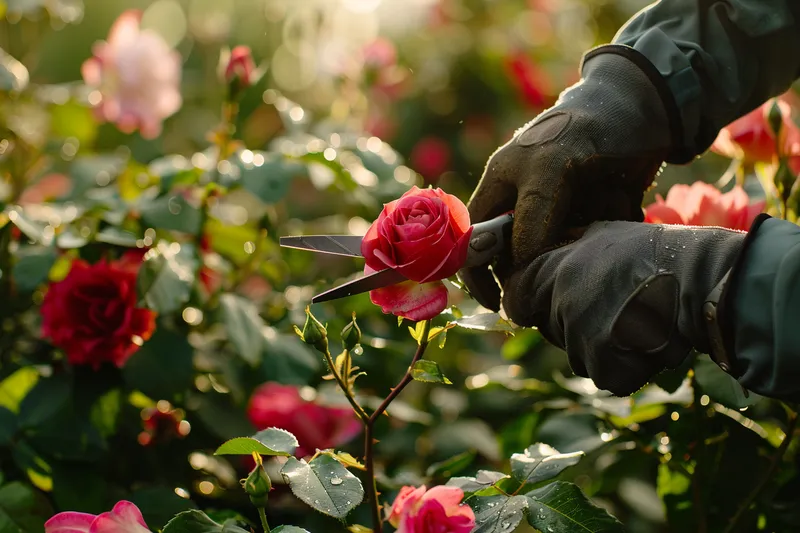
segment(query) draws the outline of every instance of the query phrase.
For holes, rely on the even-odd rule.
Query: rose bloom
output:
[[[81,260],[75,261],[66,277],[62,280],[51,284],[44,298],[41,308],[43,335],[64,351],[70,364],[77,365],[90,365],[96,369],[103,363],[110,362],[121,368],[130,356],[137,351],[142,341],[149,339],[155,328],[155,312],[137,307],[136,283],[138,263],[134,264],[131,258],[141,254],[133,253],[113,262],[101,261],[91,265]]]
[[[381,306],[383,311],[414,320],[425,320],[438,315],[447,305],[447,290],[441,280],[455,274],[465,262],[472,229],[466,207],[459,199],[438,189],[420,189],[414,186],[399,199],[385,205],[377,220],[371,225],[362,241],[361,250],[366,262],[365,275],[391,267],[410,280],[392,286],[370,291],[371,302]]]
[[[388,521],[397,529],[397,533],[470,533],[475,525],[475,514],[469,506],[461,503],[463,496],[462,490],[455,487],[437,486],[427,491],[425,485],[418,488],[406,486],[401,489],[389,512]]]
[[[734,159],[740,159],[747,163],[764,162],[772,162],[777,155],[776,150],[776,141],[774,133],[769,125],[768,116],[774,102],[778,105],[782,118],[781,138],[782,155],[800,155],[797,150],[792,150],[791,145],[800,135],[800,130],[794,121],[792,116],[795,109],[799,108],[800,100],[792,89],[775,99],[771,99],[754,110],[731,123],[721,130],[711,147],[712,152]],[[794,167],[800,167],[800,162],[794,161]]]
[[[299,458],[311,455],[318,449],[328,449],[344,444],[360,433],[362,425],[351,408],[328,407],[302,398],[297,387],[273,382],[268,382],[257,388],[251,397],[247,410],[248,419],[259,429],[275,427],[289,431],[298,439],[299,446],[295,453]]]
[[[645,222],[668,224],[677,224],[699,226],[716,226],[746,231],[765,205],[764,201],[749,204],[749,198],[745,191],[738,185],[728,192],[723,193],[713,186],[702,182],[695,182],[691,186],[679,184],[671,187],[665,199],[657,194],[656,202],[645,208]]]
[[[44,533],[150,533],[141,513],[137,506],[131,502],[123,500],[117,503],[111,511],[96,515],[78,512],[62,512],[55,515],[46,522],[44,528]]]
[[[108,40],[96,43],[93,48],[93,57],[85,61],[81,68],[85,83],[100,92],[100,100],[96,102],[95,113],[99,120],[115,123],[120,130],[130,134],[138,128],[143,138],[155,138],[160,134],[163,120],[178,111],[182,104],[180,91],[181,71],[181,58],[156,31],[140,29],[141,12],[130,10],[123,13],[115,22],[110,31]]]
[[[256,70],[256,66],[252,56],[251,49],[247,46],[240,45],[233,48],[229,55],[223,55],[223,60],[227,62],[224,67],[224,77],[226,82],[230,83],[237,80],[241,88],[246,88],[253,84]]]
[[[58,199],[70,193],[73,186],[70,176],[58,173],[52,173],[43,177],[31,185],[25,188],[20,197],[18,203],[23,206],[28,205],[42,203]]]
[[[533,60],[523,53],[517,53],[506,59],[506,68],[524,103],[529,106],[535,108],[542,108],[546,106],[547,102],[546,90],[547,80],[546,75],[536,64]]]

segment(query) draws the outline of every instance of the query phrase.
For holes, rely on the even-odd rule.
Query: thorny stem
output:
[[[373,448],[374,444],[374,425],[392,402],[412,380],[412,370],[417,361],[421,359],[428,345],[428,338],[431,324],[429,320],[425,320],[423,328],[423,332],[419,339],[419,345],[405,374],[398,384],[371,415],[366,423],[364,444],[365,454],[365,464],[369,485],[368,489],[371,505],[373,528],[373,533],[382,533],[382,524],[375,473]]]
[[[260,507],[259,506],[258,511],[261,521],[261,523],[265,533],[270,533],[270,529],[266,516],[264,507]]]
[[[740,522],[755,501],[768,484],[793,439],[794,433],[798,423],[798,413],[788,408],[789,416],[787,429],[783,440],[778,448],[771,458],[770,464],[762,478],[739,507],[736,513],[730,522],[724,533],[733,533],[738,527]]]
[[[364,409],[360,405],[355,398],[349,386],[345,380],[347,379],[347,375],[343,378],[338,371],[329,350],[325,349],[324,356],[326,361],[334,378],[358,416],[366,427],[369,423],[369,417]]]

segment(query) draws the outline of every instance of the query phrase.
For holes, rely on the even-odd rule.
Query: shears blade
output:
[[[280,237],[280,246],[337,255],[356,257],[362,257],[361,248],[361,244],[363,237],[359,236],[345,235],[311,235],[307,236],[296,236]]]
[[[318,303],[362,293],[396,284],[407,280],[407,278],[395,270],[388,268],[356,279],[312,297],[312,303]]]

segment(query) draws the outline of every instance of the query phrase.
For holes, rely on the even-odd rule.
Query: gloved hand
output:
[[[625,222],[599,222],[590,226],[584,235],[575,242],[544,254],[509,278],[505,288],[503,306],[511,319],[521,326],[537,326],[547,340],[566,351],[573,371],[578,375],[591,378],[598,387],[622,396],[635,392],[663,369],[679,367],[692,348],[708,354],[711,347],[703,306],[707,297],[733,266],[747,233],[713,227],[694,227]]]
[[[471,221],[475,224],[515,209],[510,257],[501,258],[495,272],[502,281],[511,272],[527,265],[546,248],[572,238],[571,229],[584,227],[596,220],[643,220],[641,205],[644,191],[650,186],[673,145],[680,144],[677,106],[657,70],[634,49],[610,44],[587,55],[582,68],[582,81],[562,93],[557,103],[515,134],[512,140],[495,152],[488,162],[481,180],[468,204]],[[500,291],[487,266],[461,270],[460,276],[472,296],[486,308],[499,310]]]

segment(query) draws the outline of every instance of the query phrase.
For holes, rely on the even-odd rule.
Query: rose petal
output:
[[[44,525],[45,533],[88,533],[91,525],[96,516],[91,514],[78,512],[61,512],[50,518]]]
[[[422,498],[426,491],[426,486],[423,485],[417,488],[410,486],[406,486],[402,487],[391,507],[387,520],[390,524],[396,528],[399,524],[403,515],[409,513],[418,503]]]
[[[147,527],[140,511],[136,505],[128,501],[119,501],[111,511],[98,515],[92,523],[88,533],[151,533]]]
[[[441,281],[420,284],[413,281],[408,281],[386,287],[370,291],[370,299],[376,305],[380,306],[383,312],[387,314],[392,314],[415,321],[426,320],[439,315],[445,308],[447,304],[447,289]],[[365,267],[365,275],[374,272],[369,267]]]

